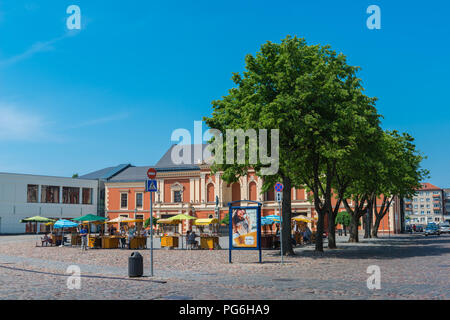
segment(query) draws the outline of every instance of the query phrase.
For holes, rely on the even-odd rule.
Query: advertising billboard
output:
[[[234,248],[257,248],[258,244],[257,237],[258,226],[257,213],[257,208],[233,208],[232,215],[232,238],[233,240],[232,244]]]

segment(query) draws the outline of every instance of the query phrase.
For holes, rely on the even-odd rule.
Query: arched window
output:
[[[209,183],[207,186],[207,202],[214,202],[215,200],[215,194],[214,185],[213,183]]]
[[[238,183],[233,183],[232,188],[232,201],[236,201],[241,200],[241,193],[240,184]]]
[[[256,201],[257,201],[257,187],[255,182],[250,182],[249,187],[249,200]]]
[[[274,191],[275,190],[271,189],[265,193],[265,201],[274,201],[275,199]]]

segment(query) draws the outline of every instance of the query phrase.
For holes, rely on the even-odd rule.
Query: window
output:
[[[424,208],[424,205],[419,206],[422,208]]]
[[[41,203],[59,203],[59,195],[60,187],[56,186],[48,186],[44,185],[42,186],[41,197]]]
[[[182,202],[181,195],[181,191],[174,191],[174,202],[176,203],[180,203]]]
[[[63,187],[62,196],[62,202],[65,204],[79,204],[79,198],[80,190],[79,188],[71,187]]]
[[[30,203],[37,203],[38,201],[38,185],[28,185],[27,188],[27,202]]]
[[[419,201],[424,202],[424,199],[422,198],[419,199],[421,200]]]
[[[421,214],[425,214],[425,212],[423,211],[421,211]]]
[[[417,209],[418,207],[418,205],[414,205],[414,208]]]
[[[427,214],[431,214],[431,211],[429,210],[427,210]]]
[[[426,201],[429,202],[430,202],[430,198],[427,198]]]
[[[413,199],[414,202],[418,202],[418,199],[416,198]]]
[[[128,194],[126,193],[121,193],[121,205],[120,203],[121,209],[128,209]]]
[[[92,204],[92,197],[93,189],[91,188],[82,188],[82,204]]]
[[[143,208],[143,193],[136,193],[136,208]]]

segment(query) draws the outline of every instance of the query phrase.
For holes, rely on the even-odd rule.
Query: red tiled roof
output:
[[[429,183],[422,183],[422,188],[418,190],[424,191],[422,190],[440,190],[442,189]]]

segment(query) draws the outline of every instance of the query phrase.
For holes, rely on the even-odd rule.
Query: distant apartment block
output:
[[[445,213],[444,211],[445,216],[445,220],[450,220],[450,188],[446,188],[445,190],[444,188],[444,207]]]
[[[446,210],[444,194],[444,190],[429,183],[423,183],[422,188],[418,190],[415,196],[410,199],[404,199],[405,215],[410,216],[411,223],[420,224],[426,224],[432,222],[439,223],[445,220],[445,214]]]

